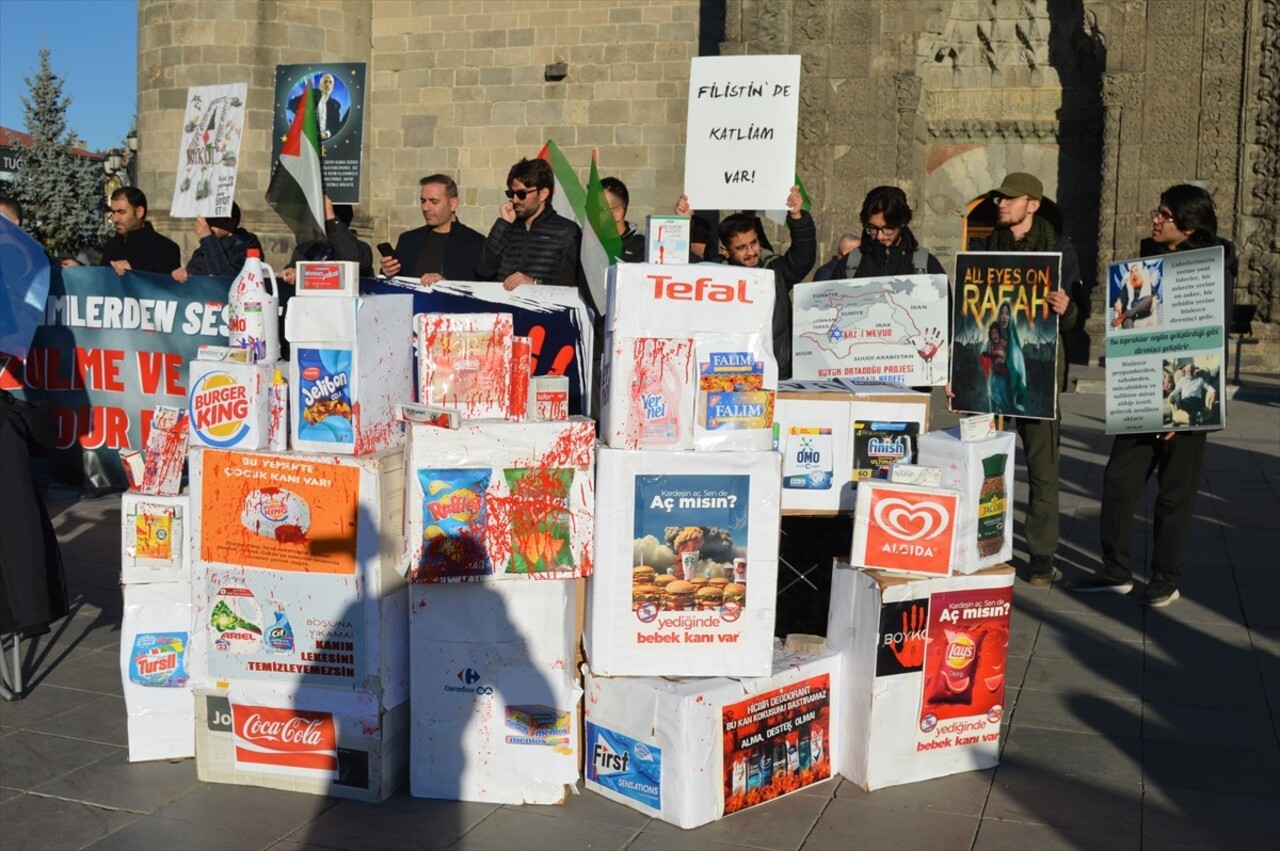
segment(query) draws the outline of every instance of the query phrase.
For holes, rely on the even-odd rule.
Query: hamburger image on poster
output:
[[[631,610],[643,621],[651,620],[659,612],[694,611],[737,614],[746,603],[746,583],[734,574],[735,558],[745,564],[749,506],[749,477],[733,475],[653,475],[636,477]]]

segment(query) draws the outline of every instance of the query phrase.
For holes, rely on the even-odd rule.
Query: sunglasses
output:
[[[509,199],[514,198],[523,201],[526,197],[528,195],[536,193],[539,189],[525,189],[513,190],[509,189],[505,191],[505,196]]]

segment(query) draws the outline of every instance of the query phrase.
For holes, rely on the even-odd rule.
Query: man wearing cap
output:
[[[1036,216],[1044,197],[1041,180],[1029,173],[1009,173],[990,197],[997,209],[997,226],[985,243],[975,244],[974,250],[1002,252],[1060,252],[1061,256],[1061,287],[1045,296],[1049,306],[1059,317],[1059,333],[1057,347],[1057,391],[1066,384],[1067,360],[1063,335],[1080,327],[1083,318],[1072,297],[1082,281],[1079,263],[1072,244],[1045,218]],[[1029,493],[1024,528],[1030,561],[1027,581],[1033,585],[1050,585],[1059,574],[1054,564],[1059,541],[1059,448],[1060,424],[1058,419],[1031,419],[1014,417],[1013,421],[1022,443],[1028,478]]]

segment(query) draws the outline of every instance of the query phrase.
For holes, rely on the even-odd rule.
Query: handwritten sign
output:
[[[189,88],[184,116],[183,134],[178,153],[177,173],[170,214],[173,218],[211,217],[230,217],[236,182],[239,151],[245,125],[245,105],[247,94],[247,83]]]
[[[694,209],[771,209],[783,207],[794,180],[801,62],[799,55],[698,57],[691,60],[684,189]]]

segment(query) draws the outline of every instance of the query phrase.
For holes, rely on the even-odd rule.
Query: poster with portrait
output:
[[[1028,418],[1051,419],[1057,416],[1058,315],[1051,309],[1047,295],[1060,286],[1061,254],[1020,252],[964,252],[957,254],[951,363],[952,409],[957,412],[1002,414]]]
[[[272,162],[278,165],[281,147],[290,127],[306,86],[310,84],[310,96],[315,102],[320,143],[322,178],[325,192],[334,203],[359,203],[366,80],[366,63],[310,63],[291,65],[277,65],[273,109]]]
[[[214,217],[230,217],[236,184],[239,150],[245,127],[247,83],[193,87],[188,89],[170,216],[175,218]]]
[[[1158,257],[1127,260],[1109,265],[1107,282],[1106,373],[1106,432],[1112,434],[1176,430],[1203,431],[1222,429],[1227,424],[1223,379],[1226,337],[1225,316],[1224,249],[1217,247],[1171,253]]]

